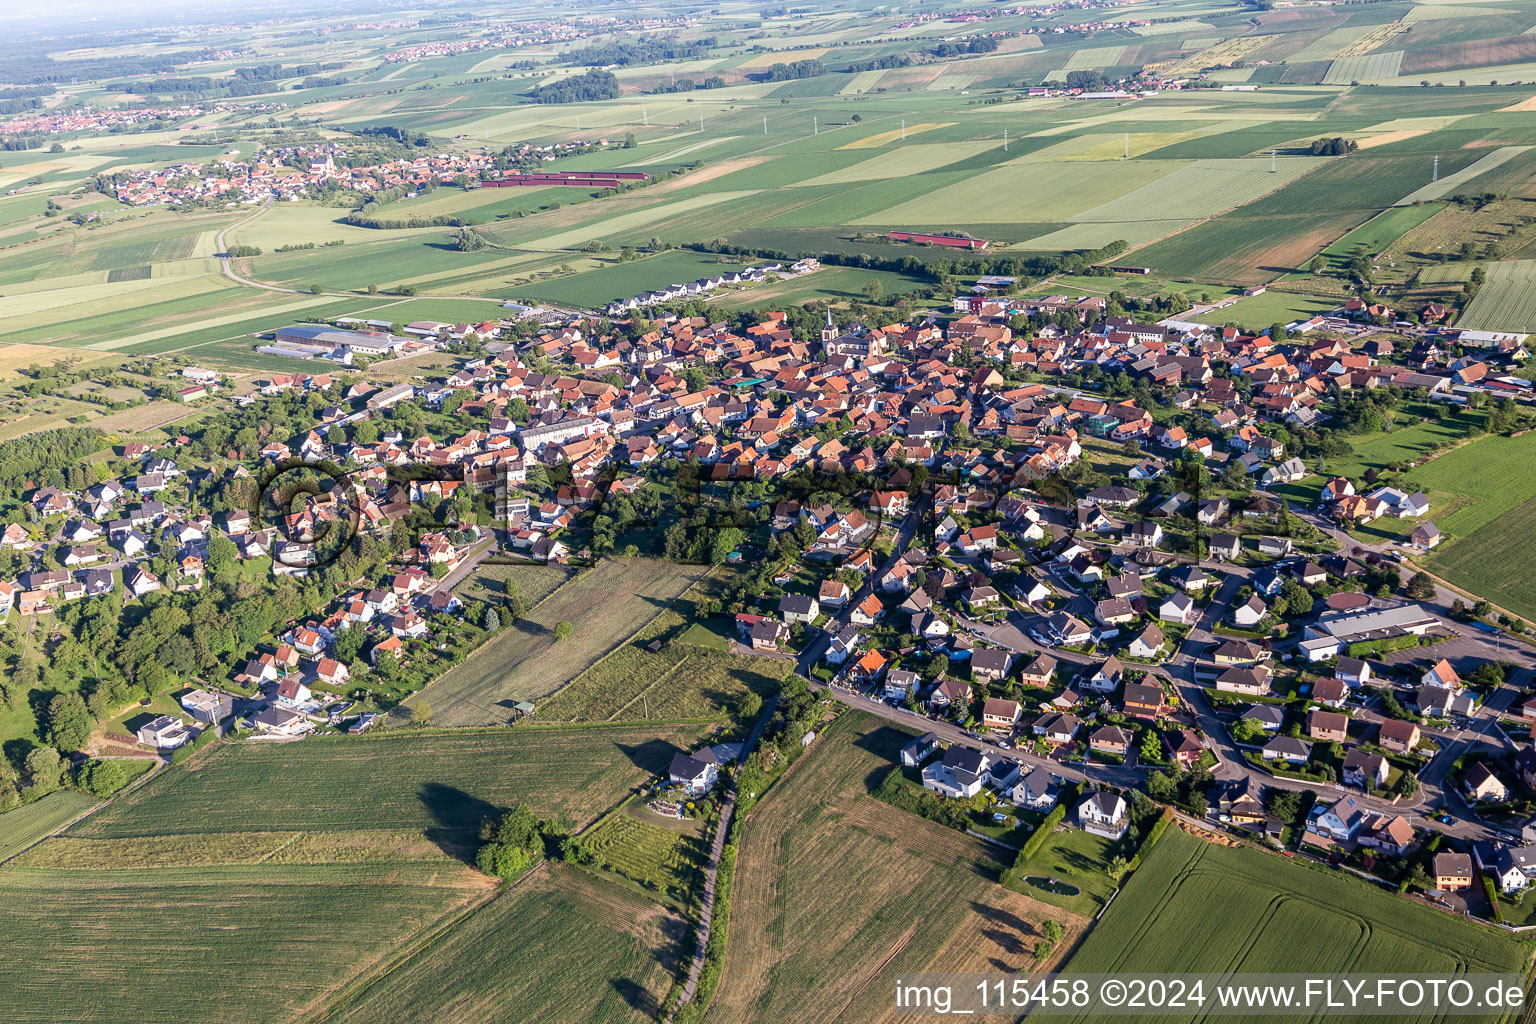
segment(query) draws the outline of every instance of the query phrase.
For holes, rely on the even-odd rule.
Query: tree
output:
[[[338,632],[335,637],[334,646],[337,660],[352,665],[356,663],[359,658],[361,650],[367,639],[367,635],[362,628],[350,628]]]
[[[493,634],[499,631],[501,627],[500,617],[498,611],[493,607],[489,607],[485,613],[484,622],[484,627],[487,633]]]
[[[1046,918],[1041,924],[1041,934],[1048,941],[1054,944],[1060,941],[1063,936],[1063,929],[1061,924],[1053,919]]]
[[[871,278],[866,283],[864,291],[868,299],[871,304],[878,304],[884,299],[884,286],[878,278]]]
[[[569,638],[573,634],[574,630],[573,624],[568,620],[561,620],[556,623],[553,632],[555,641],[559,642]]]
[[[46,714],[47,726],[45,736],[49,744],[63,751],[79,751],[85,747],[94,728],[94,721],[82,697],[78,693],[62,694],[56,695],[49,703]]]
[[[411,707],[411,724],[423,727],[429,727],[433,720],[433,713],[429,704],[424,700],[419,700]]]
[[[543,824],[527,804],[519,803],[510,809],[496,822],[488,820],[482,825],[481,836],[484,843],[477,855],[477,867],[484,873],[508,880],[522,873],[542,849],[542,836]]]
[[[461,252],[474,252],[484,249],[486,244],[483,235],[466,225],[459,227],[454,236],[454,247]]]
[[[1436,587],[1434,581],[1427,573],[1420,572],[1413,575],[1407,585],[1405,593],[1409,598],[1421,601],[1434,599],[1436,592]]]
[[[26,757],[24,767],[28,783],[40,793],[45,793],[54,789],[58,786],[63,767],[59,752],[52,747],[44,745],[33,748]]]
[[[322,294],[324,289],[320,284],[310,284],[309,289],[310,293],[317,295]]]
[[[750,691],[741,700],[739,706],[739,715],[743,720],[755,721],[761,711],[762,701],[759,695]]]
[[[103,760],[93,759],[82,765],[77,774],[77,785],[87,792],[99,797],[106,797],[120,789],[130,780],[126,767],[121,760]]]
[[[1272,342],[1277,343],[1288,341],[1288,333],[1284,324],[1277,322],[1271,325],[1270,332],[1270,338]]]

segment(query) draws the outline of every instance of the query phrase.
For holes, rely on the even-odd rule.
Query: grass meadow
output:
[[[60,790],[0,815],[0,862],[6,861],[39,842],[52,832],[62,827],[98,803],[97,799],[77,790]]]

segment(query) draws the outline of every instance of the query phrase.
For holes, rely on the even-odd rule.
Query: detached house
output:
[[[1076,812],[1079,825],[1084,831],[1115,841],[1122,840],[1129,828],[1129,816],[1126,802],[1120,795],[1102,791],[1093,791],[1086,795],[1076,808]]]

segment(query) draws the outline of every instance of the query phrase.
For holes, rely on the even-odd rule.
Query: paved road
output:
[[[244,286],[275,292],[298,294],[309,294],[308,290],[278,286],[259,282],[243,277],[234,270],[233,259],[227,255],[228,248],[226,242],[228,233],[253,221],[272,207],[274,200],[269,198],[260,208],[247,217],[220,230],[216,236],[215,246],[224,276]]]
[[[1373,811],[1402,815],[1417,828],[1432,828],[1460,838],[1492,838],[1495,833],[1445,780],[1459,757],[1475,746],[1505,750],[1513,743],[1497,726],[1497,712],[1509,706],[1519,691],[1508,684],[1490,695],[1466,729],[1424,730],[1442,749],[1420,774],[1420,791],[1413,797],[1393,802],[1338,785],[1273,776],[1248,762],[1208,697],[1209,688],[1197,680],[1194,667],[1208,648],[1227,639],[1214,631],[1236,593],[1256,569],[1205,560],[1199,565],[1225,577],[1179,648],[1163,665],[1148,669],[1151,675],[1171,683],[1217,761],[1212,774],[1223,781],[1252,777],[1269,787],[1312,791],[1322,800],[1351,795]],[[1086,665],[1102,659],[1037,644],[1028,633],[1041,617],[1015,609],[998,622],[985,623],[957,614],[957,624],[982,640],[1029,656],[1043,651],[1062,662]],[[831,687],[827,692],[845,704],[885,717],[904,726],[934,731],[943,740],[999,754],[999,749],[973,738],[954,724],[906,714],[879,701]],[[1110,765],[1073,766],[1016,750],[1004,754],[1027,764],[1043,766],[1064,779],[1129,787],[1142,781],[1142,770]],[[1474,634],[1451,642],[1458,646],[1445,655],[1532,663],[1529,649]],[[1056,588],[1068,597],[1068,611],[1092,622],[1093,601],[1054,578]],[[1356,719],[1378,722],[1384,715],[1369,707],[1351,709]],[[1458,820],[1446,826],[1433,818],[1447,810]]]

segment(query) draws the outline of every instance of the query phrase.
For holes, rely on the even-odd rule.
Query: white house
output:
[[[922,771],[922,785],[931,791],[957,799],[967,799],[976,795],[988,779],[991,761],[987,753],[957,744],[947,749],[943,758],[924,767]]]
[[[691,796],[697,797],[708,793],[714,786],[718,778],[718,764],[712,750],[706,747],[693,756],[679,752],[675,754],[669,769],[669,782],[680,786]]]
[[[1158,609],[1158,618],[1163,621],[1184,624],[1188,624],[1192,621],[1195,611],[1195,605],[1193,601],[1187,594],[1180,592],[1175,592],[1162,602]]]
[[[1076,808],[1079,826],[1086,832],[1117,841],[1125,836],[1129,826],[1129,815],[1125,800],[1120,795],[1102,791],[1093,791],[1086,795]]]

